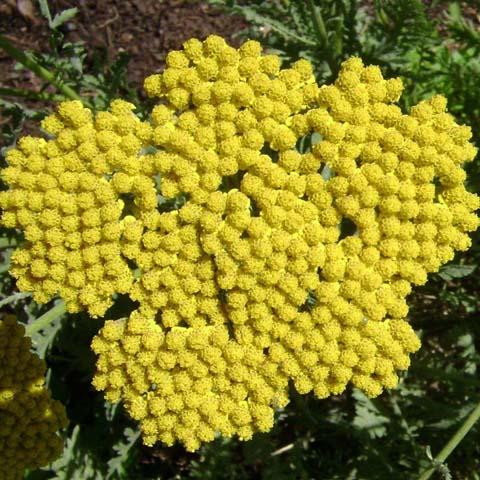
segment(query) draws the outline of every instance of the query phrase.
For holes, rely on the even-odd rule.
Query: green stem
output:
[[[28,69],[47,82],[53,85],[66,97],[70,99],[82,101],[87,106],[89,106],[87,102],[80,97],[73,89],[57,80],[54,74],[40,65],[31,56],[15,47],[6,37],[0,35],[0,47],[11,57],[16,60]]]
[[[66,312],[66,305],[64,301],[60,300],[57,304],[44,314],[38,318],[32,323],[28,324],[25,329],[26,335],[31,336],[35,333],[41,330],[47,326],[55,320]]]
[[[27,297],[31,295],[30,293],[18,292],[16,293],[11,295],[1,300],[0,301],[0,307],[4,307],[3,306],[16,301]]]
[[[17,243],[15,239],[11,239],[6,237],[1,237],[0,240],[0,249],[6,248],[13,247],[17,245]]]
[[[333,76],[337,73],[337,67],[330,48],[327,31],[320,10],[315,5],[313,0],[307,0],[307,3],[312,15],[313,20],[313,24],[318,37],[320,43],[320,47],[326,52],[327,58],[326,59]]]
[[[433,461],[433,465],[426,470],[419,478],[418,480],[428,480],[436,470],[438,465],[443,464],[448,457],[459,444],[476,423],[480,417],[480,401],[461,426],[450,439]]]
[[[0,96],[5,96],[18,97],[36,100],[47,101],[61,101],[66,100],[64,96],[52,94],[44,92],[36,92],[24,89],[14,88],[0,88]]]

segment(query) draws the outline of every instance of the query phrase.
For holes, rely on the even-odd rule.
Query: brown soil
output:
[[[128,67],[128,79],[133,87],[140,90],[145,77],[153,72],[161,70],[166,53],[173,49],[179,49],[184,41],[192,37],[203,39],[210,34],[219,34],[236,47],[240,43],[233,36],[247,25],[242,19],[230,17],[211,7],[206,1],[189,0],[48,0],[52,15],[67,8],[78,7],[78,13],[73,19],[62,26],[61,30],[65,35],[65,40],[71,42],[84,42],[88,49],[90,59],[94,49],[106,49],[109,59],[114,59],[121,52],[128,52],[130,59]],[[0,33],[8,38],[21,50],[39,51],[48,52],[50,33],[47,22],[41,15],[36,0],[0,0]],[[20,88],[38,92],[43,82],[28,70],[14,70],[14,62],[0,48],[0,87]],[[45,105],[30,101],[24,102],[32,109]],[[26,126],[28,131],[36,131],[29,121]],[[0,125],[10,119],[0,119]]]
[[[50,0],[50,6],[53,13],[77,6],[78,14],[62,28],[67,41],[73,42],[84,41],[90,48],[106,48],[113,59],[118,52],[127,51],[131,56],[129,67],[129,78],[135,82],[141,82],[146,75],[161,68],[166,53],[171,50],[181,48],[182,43],[193,36],[202,39],[213,33],[221,35],[234,45],[239,43],[232,36],[247,25],[242,19],[229,17],[214,9],[205,2],[194,0],[131,0],[127,1],[105,0],[98,1],[94,0],[71,1],[67,0]],[[39,50],[47,50],[49,33],[47,22],[40,14],[35,1],[6,0],[6,3],[0,5],[0,31],[22,49]],[[10,83],[12,63],[4,54],[0,52],[0,70],[8,73],[2,83]],[[21,15],[20,3],[32,4],[31,15]]]

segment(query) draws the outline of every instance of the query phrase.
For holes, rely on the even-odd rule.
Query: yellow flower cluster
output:
[[[101,332],[93,341],[92,348],[100,357],[94,382],[95,388],[107,391],[106,398],[114,402],[123,399],[128,413],[135,419],[140,421],[144,443],[151,446],[159,440],[169,445],[178,440],[184,444],[188,450],[196,450],[202,442],[213,441],[216,431],[228,437],[235,433],[242,439],[249,439],[255,431],[267,431],[273,427],[274,406],[284,406],[288,401],[286,390],[288,379],[285,375],[279,375],[260,349],[251,344],[242,344],[230,339],[227,325],[205,326],[192,328],[174,327],[167,331],[159,326],[153,319],[142,317],[139,312],[134,312],[127,321],[107,321]]]
[[[288,385],[291,380],[299,393],[314,392],[318,399],[343,392],[349,382],[372,397],[398,384],[397,371],[409,368],[409,357],[421,344],[406,320],[408,293],[459,251],[470,247],[469,233],[478,227],[479,198],[465,190],[463,163],[475,157],[469,128],[456,125],[440,95],[413,107],[407,116],[395,104],[403,90],[400,79],[384,80],[378,67],[364,66],[358,57],[345,61],[334,85],[317,87],[309,63],[301,59],[288,69],[281,69],[279,57],[261,54],[260,44],[250,40],[236,50],[214,35],[204,41],[188,40],[181,51],[169,52],[165,71],[145,79],[146,94],[160,100],[151,113],[150,125],[136,120],[126,102],[115,101],[109,113],[99,113],[90,124],[100,154],[81,157],[85,170],[113,192],[107,203],[118,206],[110,247],[115,248],[114,271],[97,245],[98,263],[109,280],[100,277],[77,288],[71,308],[87,307],[92,314],[102,315],[114,291],[126,291],[139,307],[128,319],[107,322],[91,345],[100,358],[94,384],[111,401],[123,401],[132,417],[139,420],[146,444],[183,442],[190,451],[219,434],[247,439],[255,432],[271,429],[274,408],[288,403]],[[6,207],[3,224],[24,228],[19,218],[33,218],[36,226],[43,209],[22,217],[15,197],[27,188],[18,180],[28,166],[22,144],[9,155],[10,166],[3,175],[11,187],[0,199]],[[18,252],[13,260],[19,281],[32,279],[31,263]],[[294,149],[298,139],[316,132],[322,140],[303,155]],[[76,103],[65,103],[49,122],[58,144],[64,127],[55,126],[64,108],[82,108]],[[347,219],[357,228],[354,234],[343,238],[341,226]],[[133,199],[132,211],[122,212],[122,194]],[[158,192],[174,207],[168,212],[157,204]],[[100,299],[85,301],[82,288],[92,289]],[[26,248],[39,252],[44,239]],[[27,287],[42,286],[48,279],[28,283]],[[91,258],[82,242],[76,249]],[[134,279],[127,265],[139,268]],[[63,162],[68,155],[61,153],[56,159]],[[92,170],[98,160],[104,167]],[[120,278],[122,290],[114,283]]]
[[[287,69],[280,69],[280,59],[274,55],[262,56],[260,43],[248,40],[238,51],[227,45],[222,38],[212,35],[203,42],[193,38],[185,43],[183,51],[171,51],[166,58],[167,67],[163,73],[150,76],[145,81],[145,90],[149,96],[168,101],[155,107],[152,112],[153,132],[153,144],[164,149],[157,156],[157,169],[162,174],[161,193],[169,198],[183,192],[190,194],[193,201],[202,204],[206,202],[208,192],[214,192],[220,187],[223,177],[231,177],[240,171],[244,171],[259,161],[260,150],[267,141],[273,150],[282,151],[293,148],[298,137],[308,127],[302,112],[314,103],[318,90],[309,62],[300,60]]]
[[[465,174],[460,164],[474,158],[476,151],[469,143],[470,128],[457,126],[445,111],[446,101],[438,96],[413,108],[410,115],[403,115],[394,103],[402,92],[399,80],[384,80],[378,67],[364,67],[360,59],[353,58],[343,64],[335,85],[321,87],[318,96],[318,107],[307,111],[309,130],[320,134],[323,140],[304,155],[289,151],[281,153],[276,165],[270,160],[252,167],[243,177],[240,188],[259,208],[260,216],[239,229],[240,237],[250,241],[251,254],[236,260],[235,278],[240,277],[258,251],[248,229],[256,221],[265,220],[271,227],[269,262],[275,257],[275,250],[294,251],[301,259],[284,258],[283,268],[273,272],[263,267],[249,287],[233,288],[234,293],[227,295],[227,306],[233,300],[236,315],[230,318],[233,324],[240,317],[235,334],[269,350],[268,357],[292,379],[299,393],[307,393],[313,389],[319,398],[342,392],[349,381],[372,396],[379,394],[383,387],[392,388],[399,382],[395,371],[409,367],[408,354],[419,349],[419,341],[403,318],[409,313],[405,300],[413,284],[425,284],[427,274],[453,258],[454,250],[465,250],[471,245],[467,232],[477,229],[479,221],[473,211],[479,208],[479,198],[464,189]],[[317,277],[307,276],[314,265],[307,258],[319,244],[324,250]],[[357,234],[338,241],[341,218],[347,218],[356,226]],[[306,288],[311,292],[316,304],[305,313],[297,313],[307,299]],[[325,182],[318,171],[323,164],[333,170],[334,176]],[[289,230],[288,214],[298,212],[296,225]],[[227,239],[225,249],[235,258],[235,251]],[[258,287],[268,286],[266,295],[258,297]],[[270,212],[276,205],[278,216],[273,223]],[[313,221],[309,226],[303,223],[310,214]],[[367,340],[370,336],[380,343],[375,346]],[[315,232],[315,240],[308,242],[311,232]],[[224,271],[233,271],[233,261]],[[290,240],[285,231],[294,233]]]
[[[12,316],[7,316],[0,320],[0,469],[0,477],[4,480],[22,480],[25,468],[34,469],[45,465],[54,460],[63,450],[63,440],[56,434],[59,429],[65,427],[67,423],[65,412],[62,403],[52,399],[44,384],[45,363],[30,352],[31,343],[29,338],[24,336],[25,330]]]
[[[18,148],[7,151],[8,167],[2,170],[1,176],[10,189],[0,193],[0,206],[3,210],[2,223],[5,227],[20,228],[25,232],[26,244],[12,255],[12,275],[16,278],[19,290],[33,292],[34,301],[44,304],[58,294],[64,299],[70,312],[86,309],[93,316],[102,315],[111,304],[111,296],[116,292],[128,293],[134,276],[121,254],[120,241],[124,203],[119,196],[125,191],[125,175],[130,183],[144,176],[137,155],[151,134],[151,126],[139,121],[131,112],[133,105],[118,99],[112,103],[110,112],[100,112],[95,117],[77,101],[65,102],[60,105],[57,113],[50,116],[42,122],[43,129],[55,138],[50,140],[27,137],[20,139]],[[134,202],[152,202],[152,199],[139,194]],[[151,179],[153,194],[153,204],[157,203]]]

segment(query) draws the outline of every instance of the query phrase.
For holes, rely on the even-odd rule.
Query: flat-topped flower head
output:
[[[11,189],[0,194],[4,225],[23,229],[28,243],[13,255],[13,272],[21,289],[33,291],[37,300],[46,301],[59,292],[72,312],[84,307],[93,315],[103,315],[115,292],[127,293],[139,306],[127,319],[107,322],[91,345],[99,357],[94,384],[111,402],[123,401],[130,415],[140,422],[145,444],[182,442],[191,451],[220,434],[245,439],[272,426],[274,408],[287,404],[290,380],[299,393],[313,392],[319,398],[340,394],[351,384],[372,397],[398,384],[398,372],[406,369],[421,344],[407,321],[409,292],[470,244],[468,233],[478,228],[479,197],[465,190],[463,164],[475,158],[469,127],[456,125],[441,95],[421,102],[406,115],[396,104],[403,90],[400,79],[384,79],[378,66],[364,66],[359,57],[344,61],[334,85],[317,86],[309,62],[302,59],[285,69],[276,55],[263,55],[259,43],[250,40],[236,50],[216,35],[202,41],[192,39],[166,57],[166,69],[145,79],[146,94],[157,100],[147,123],[137,120],[129,103],[115,100],[109,111],[93,114],[76,102],[66,102],[43,124],[56,138],[50,141],[26,138],[8,154],[9,167],[2,174]],[[302,154],[295,145],[312,144]]]
[[[228,384],[216,376],[226,368],[220,348],[216,361],[204,366],[205,358],[190,354],[187,338],[209,330],[222,332],[232,349],[258,351],[260,375],[280,392],[266,397],[265,418],[270,418],[272,406],[284,404],[289,379],[300,393],[314,392],[318,399],[342,393],[350,382],[371,397],[398,384],[397,372],[410,366],[409,355],[420,348],[419,340],[405,319],[409,310],[405,300],[413,284],[423,284],[428,274],[450,259],[453,251],[469,248],[468,232],[477,228],[478,197],[465,191],[462,164],[475,156],[468,130],[455,124],[441,96],[421,103],[405,116],[395,104],[403,89],[399,79],[384,80],[378,67],[365,67],[357,57],[345,62],[334,85],[319,88],[311,82],[311,69],[305,61],[297,63],[297,69],[281,70],[278,58],[261,55],[257,42],[247,42],[236,52],[215,36],[202,42],[189,40],[182,51],[170,53],[164,73],[147,78],[145,85],[148,95],[167,101],[153,108],[154,143],[159,150],[154,156],[154,170],[160,174],[160,191],[166,197],[184,199],[177,211],[162,213],[142,231],[142,220],[132,220],[129,246],[144,273],[131,290],[133,298],[139,302],[143,321],[164,341],[150,355],[169,369],[168,386],[176,370],[182,379],[180,390],[158,388],[143,360],[134,360],[143,388],[131,388],[127,366],[132,356],[142,355],[139,339],[118,347],[125,364],[120,388],[115,382],[119,374],[109,358],[107,333],[102,332],[92,346],[100,356],[95,386],[116,400],[122,398],[142,425],[147,442],[181,440],[190,450],[212,438],[213,432],[250,438],[228,412],[214,411],[207,435],[187,426],[203,425],[201,415],[178,416],[184,384],[192,385],[186,367],[203,372],[210,388],[202,392],[202,404],[217,405],[217,398],[230,406]],[[304,155],[292,148],[303,135],[320,134],[323,140]],[[249,404],[255,396],[238,370],[235,378],[242,393],[241,401]],[[158,422],[148,408],[162,398],[160,413],[169,417],[168,423]],[[289,91],[298,93],[298,109],[291,109]],[[343,221],[349,220],[355,234],[343,235]],[[107,330],[122,328],[119,338],[125,338],[125,327],[109,324]],[[250,422],[249,431],[261,430],[249,416]],[[136,314],[125,323],[140,322]],[[239,102],[239,90],[249,102]],[[461,218],[452,214],[462,210]]]
[[[45,363],[30,352],[31,343],[29,338],[24,336],[25,330],[12,315],[0,318],[0,455],[0,478],[7,480],[22,480],[25,468],[34,469],[47,465],[59,456],[63,448],[63,441],[57,434],[59,429],[66,427],[67,421],[63,404],[51,398],[50,393],[45,386]]]

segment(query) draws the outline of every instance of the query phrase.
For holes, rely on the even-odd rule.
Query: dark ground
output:
[[[52,13],[74,7],[78,8],[78,13],[66,26],[66,40],[74,42],[82,41],[88,43],[89,48],[107,48],[111,59],[120,51],[126,51],[130,54],[129,77],[133,82],[141,82],[145,76],[161,68],[166,53],[170,50],[179,49],[184,41],[192,37],[204,38],[211,33],[219,34],[234,44],[239,44],[231,37],[246,25],[241,19],[228,17],[203,2],[196,0],[131,0],[127,1],[109,0],[49,0]],[[47,49],[49,32],[47,23],[40,14],[35,0],[2,0],[0,4],[0,32],[6,36],[20,48],[31,50]],[[1,84],[13,87],[25,87],[25,78],[19,77],[17,72],[13,72],[13,62],[0,50],[0,60]],[[30,79],[30,86],[35,88],[35,82]]]
[[[183,42],[192,37],[203,39],[211,33],[222,35],[231,45],[238,46],[240,42],[234,38],[235,34],[247,25],[242,19],[229,17],[212,8],[204,1],[192,0],[49,0],[52,15],[67,8],[78,7],[78,13],[73,19],[62,26],[61,30],[65,35],[65,40],[69,42],[85,42],[91,55],[94,49],[102,49],[106,51],[110,61],[116,58],[120,52],[128,52],[130,59],[128,66],[128,80],[133,87],[140,91],[144,77],[163,68],[165,55],[168,51],[181,48]],[[41,51],[48,51],[50,34],[47,21],[42,17],[36,0],[0,0],[0,33],[6,37],[20,50]],[[35,75],[27,70],[14,70],[15,61],[11,60],[0,48],[0,87],[19,88],[38,91],[42,83]],[[41,105],[45,109],[45,102],[21,101],[34,110]],[[25,128],[29,133],[37,133],[33,123],[27,121]],[[0,125],[10,119],[0,117]]]
[[[127,1],[109,0],[49,0],[52,13],[74,7],[78,8],[78,14],[66,26],[66,40],[73,42],[81,41],[88,42],[89,48],[106,47],[112,58],[117,52],[126,51],[132,56],[128,73],[132,81],[141,81],[148,74],[160,68],[166,52],[173,49],[179,49],[184,41],[191,37],[203,38],[212,33],[216,33],[235,43],[231,36],[246,26],[241,19],[234,19],[221,14],[206,3],[196,0],[131,0]],[[47,23],[40,14],[35,0],[1,0],[0,5],[0,31],[21,48],[34,50],[45,49],[48,45],[49,33]],[[0,51],[0,70],[2,74],[2,83],[11,86],[25,86],[12,75],[12,62]]]

